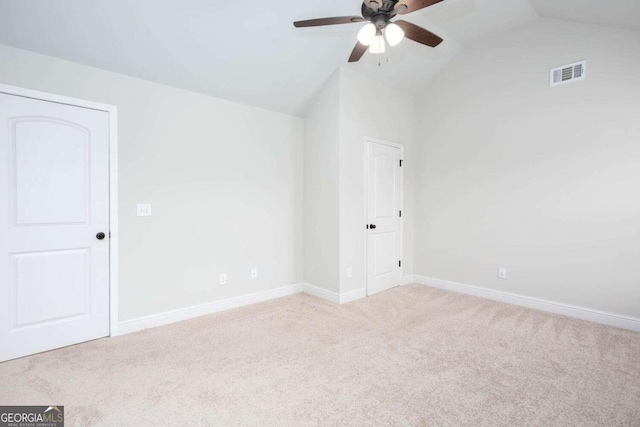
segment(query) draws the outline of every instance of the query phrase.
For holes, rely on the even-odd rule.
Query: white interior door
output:
[[[109,161],[108,155],[109,117],[106,112],[0,93],[0,361],[6,360],[107,336],[109,332]],[[100,233],[106,237],[99,241]]]
[[[367,294],[371,295],[402,284],[402,221],[401,217],[402,203],[402,184],[401,149],[395,146],[374,142],[368,142],[367,158],[368,164],[367,209]]]

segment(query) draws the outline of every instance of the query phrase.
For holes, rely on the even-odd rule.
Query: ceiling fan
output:
[[[401,42],[405,37],[416,42],[432,47],[439,46],[443,39],[427,30],[409,22],[402,20],[391,22],[391,20],[398,15],[405,15],[438,3],[444,0],[364,0],[361,9],[362,16],[352,16],[314,19],[294,22],[294,26],[298,28],[352,23],[369,22],[358,32],[358,42],[351,54],[349,62],[358,62],[367,50],[374,54],[380,54],[385,52],[386,48],[385,38],[390,46],[394,46]]]

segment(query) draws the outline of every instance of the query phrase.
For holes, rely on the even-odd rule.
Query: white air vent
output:
[[[581,80],[585,79],[586,75],[586,61],[583,61],[568,65],[567,65],[550,70],[550,86],[552,87],[563,84],[567,83]]]

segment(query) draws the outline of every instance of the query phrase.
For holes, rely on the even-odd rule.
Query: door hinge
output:
[[[399,267],[401,267],[401,261],[399,261]]]
[[[109,232],[108,235],[109,238],[111,238],[111,232]]]
[[[402,212],[400,209],[399,213],[399,217],[402,217]]]
[[[401,160],[399,162],[401,168],[403,165],[403,160]]]

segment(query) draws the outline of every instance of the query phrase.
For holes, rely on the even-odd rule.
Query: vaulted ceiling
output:
[[[340,66],[347,66],[376,80],[404,91],[418,91],[468,43],[482,36],[512,28],[542,16],[640,30],[640,2],[634,0],[448,0],[405,17],[405,19],[429,29],[444,38],[445,42],[433,49],[406,40],[383,56],[366,55],[361,62],[347,65],[347,60],[356,40],[356,35],[362,23],[316,28],[295,29],[291,22],[302,19],[359,14],[361,0],[326,0],[313,2],[296,0],[269,2],[258,0],[235,0],[231,1],[191,0],[0,0],[0,43],[136,77],[290,114],[299,114],[329,76]]]
[[[640,30],[640,1],[636,0],[581,0],[577,1],[563,0],[531,0],[531,2],[541,16],[545,17],[620,28],[634,30]]]

